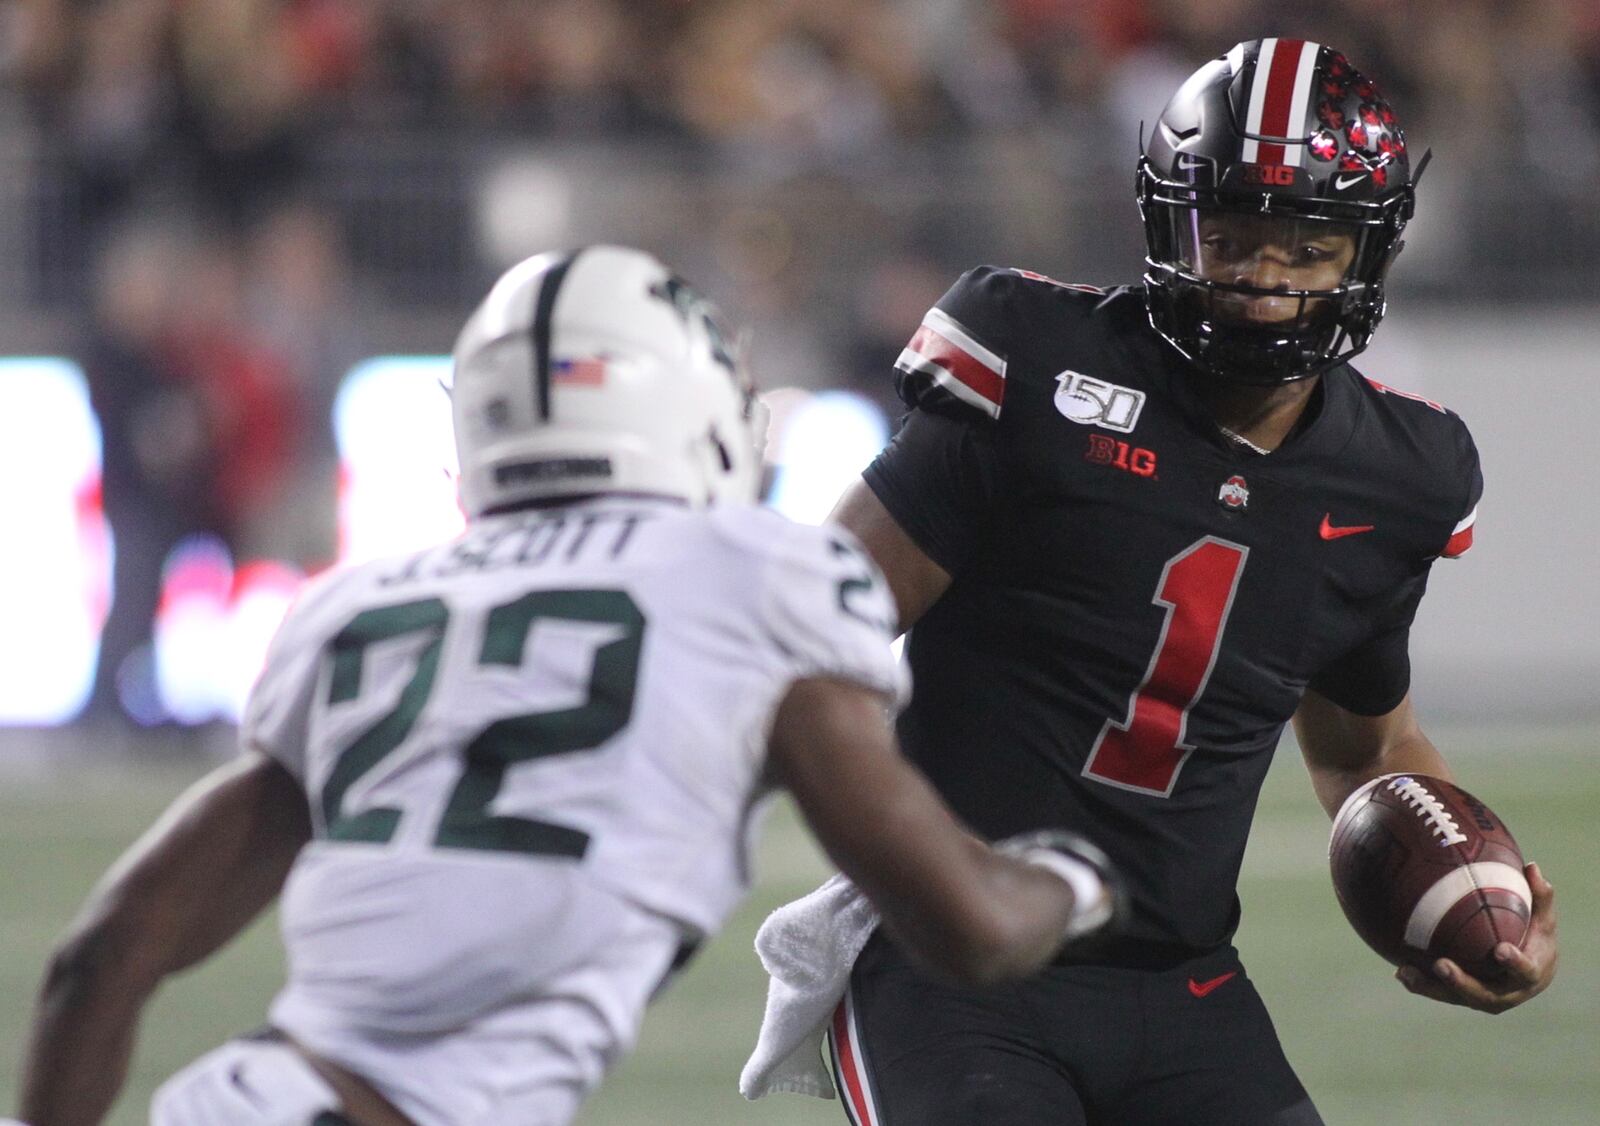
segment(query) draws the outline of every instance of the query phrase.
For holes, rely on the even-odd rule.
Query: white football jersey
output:
[[[641,1010],[679,945],[716,933],[749,884],[747,848],[774,712],[795,679],[820,675],[857,682],[903,704],[910,684],[890,650],[895,611],[884,579],[845,530],[795,524],[755,506],[694,511],[659,502],[615,498],[480,519],[456,542],[326,577],[309,586],[282,626],[247,710],[242,735],[303,780],[316,834],[291,873],[281,904],[290,980],[272,1009],[274,1024],[369,1077],[419,1121],[488,1121],[509,1111],[496,1094],[554,1081],[579,1098],[634,1037]],[[551,1050],[551,1013],[579,1001],[553,1023],[579,1041]],[[487,1083],[442,1071],[498,1068]],[[394,1037],[408,1038],[410,1057],[390,1051]],[[479,1032],[489,1044],[448,1043]]]

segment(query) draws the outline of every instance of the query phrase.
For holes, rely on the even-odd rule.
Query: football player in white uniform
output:
[[[647,254],[604,246],[528,260],[506,273],[467,323],[456,346],[452,395],[467,533],[429,550],[324,576],[308,586],[280,629],[242,725],[243,756],[188,792],[103,880],[52,961],[36,1015],[20,1113],[31,1126],[75,1126],[100,1120],[122,1082],[141,1005],[163,978],[211,955],[280,893],[289,971],[264,1034],[226,1044],[167,1081],[152,1106],[157,1126],[447,1126],[564,1124],[633,1040],[648,999],[694,944],[716,933],[747,887],[747,831],[764,794],[785,785],[830,855],[873,901],[892,934],[929,967],[971,982],[1025,975],[1110,914],[1109,876],[1092,846],[1065,838],[1017,858],[994,851],[964,831],[894,745],[886,714],[909,688],[889,649],[895,610],[882,576],[847,532],[793,524],[752,504],[760,474],[758,401],[707,305]]]

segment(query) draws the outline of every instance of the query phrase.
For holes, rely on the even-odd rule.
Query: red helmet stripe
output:
[[[1273,137],[1298,137],[1304,130],[1319,44],[1301,39],[1264,39],[1253,79],[1245,129],[1247,133]],[[1302,165],[1304,146],[1246,139],[1242,156],[1247,163]]]

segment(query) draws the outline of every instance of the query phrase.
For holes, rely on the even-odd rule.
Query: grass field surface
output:
[[[1594,829],[1600,804],[1599,729],[1435,737],[1454,758],[1459,779],[1508,820],[1529,858],[1539,861],[1558,889],[1563,945],[1562,972],[1551,991],[1525,1008],[1496,1018],[1427,1002],[1406,993],[1349,929],[1333,899],[1324,857],[1327,827],[1291,745],[1281,750],[1262,797],[1242,884],[1244,920],[1236,941],[1277,1022],[1286,1049],[1330,1125],[1489,1126],[1512,1122],[1570,1126],[1600,1123],[1600,988],[1592,937],[1600,926]],[[761,843],[757,889],[727,929],[650,1013],[642,1041],[580,1118],[584,1126],[666,1126],[735,1123],[799,1126],[844,1122],[838,1103],[787,1095],[747,1104],[734,1087],[760,1018],[766,984],[750,946],[756,926],[771,906],[809,890],[828,870],[786,806],[779,804]],[[23,1037],[45,952],[100,873],[202,767],[177,763],[12,770],[0,759],[0,1065],[0,1113],[13,1111]],[[283,969],[272,918],[268,916],[211,963],[168,984],[147,1012],[129,1085],[110,1122],[123,1126],[142,1123],[149,1094],[167,1074],[228,1036],[258,1026]]]

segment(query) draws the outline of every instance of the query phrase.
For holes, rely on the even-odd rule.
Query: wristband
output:
[[[1070,886],[1074,894],[1074,905],[1062,942],[1068,943],[1092,933],[1117,927],[1119,916],[1125,916],[1128,909],[1126,891],[1117,870],[1105,853],[1092,842],[1078,834],[1058,829],[1046,829],[1016,835],[996,842],[994,848],[999,852],[1051,872]]]
[[[1035,847],[1016,854],[1017,859],[1050,872],[1068,884],[1074,894],[1074,905],[1065,933],[1066,940],[1076,939],[1103,926],[1112,917],[1114,904],[1098,871],[1089,864],[1048,847]]]

